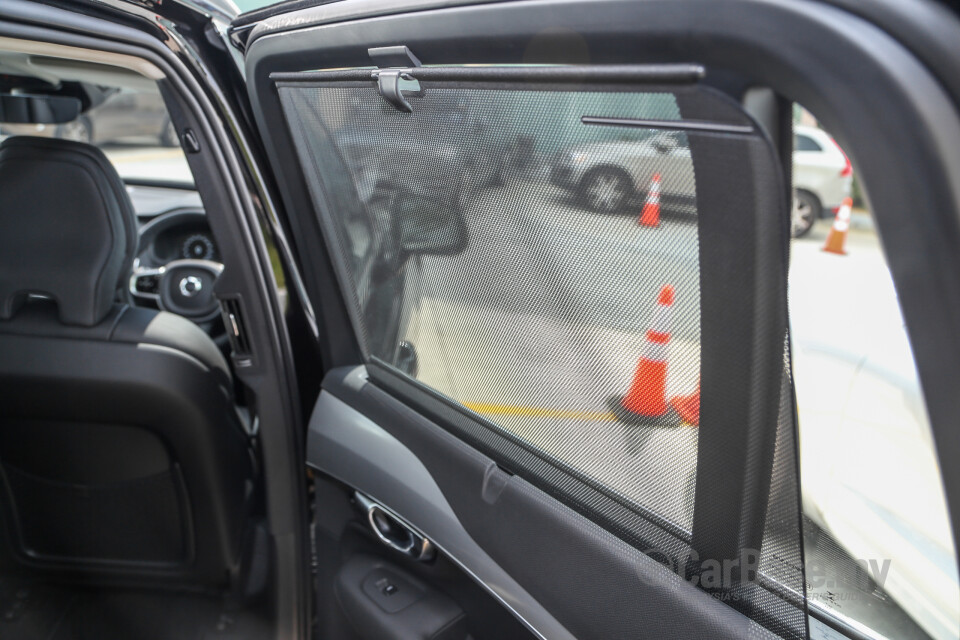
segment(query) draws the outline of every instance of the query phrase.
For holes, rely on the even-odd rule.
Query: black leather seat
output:
[[[124,186],[102,151],[77,142],[32,138],[9,138],[0,145],[0,499],[4,562],[96,581],[163,581],[211,586],[227,584],[238,569],[243,529],[255,479],[250,439],[234,405],[230,369],[211,339],[195,324],[178,316],[116,302],[118,289],[128,279],[137,241],[136,220]]]

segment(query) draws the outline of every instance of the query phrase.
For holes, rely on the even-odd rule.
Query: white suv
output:
[[[552,183],[575,193],[579,201],[589,209],[603,213],[617,213],[635,196],[646,192],[654,173],[661,173],[664,204],[674,211],[695,212],[695,185],[691,158],[685,135],[678,132],[661,132],[645,140],[589,143],[561,150],[555,157],[551,171]],[[821,215],[834,212],[850,194],[853,168],[839,146],[825,131],[812,127],[797,125],[795,129],[793,159],[795,196],[791,227],[793,237],[805,235]]]
[[[844,198],[850,196],[853,172],[851,164],[842,150],[829,134],[815,127],[796,125],[794,129],[793,176],[795,195],[792,219],[792,236],[797,237],[807,234],[815,221],[823,215],[835,212]]]
[[[646,192],[655,173],[660,174],[663,181],[661,189],[667,204],[683,206],[691,213],[695,213],[695,187],[692,162],[685,134],[678,132],[661,132],[646,139],[591,143],[563,149],[555,156],[550,178],[554,184],[573,192],[584,207],[603,213],[616,213],[635,196]]]

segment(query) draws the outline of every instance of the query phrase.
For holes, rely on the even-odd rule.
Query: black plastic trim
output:
[[[701,65],[685,64],[662,64],[658,65],[609,65],[596,67],[576,65],[538,66],[449,67],[445,66],[405,68],[404,73],[419,80],[466,82],[514,82],[537,83],[568,82],[578,79],[590,84],[607,83],[687,84],[696,83],[704,77],[705,71]],[[309,82],[347,80],[367,80],[375,77],[379,70],[357,69],[302,72],[276,72],[270,74],[270,79],[276,82]]]
[[[340,1],[341,0],[287,0],[260,8],[251,10],[240,14],[231,22],[231,30],[237,31],[246,28],[251,28],[261,21],[272,16],[280,15],[305,8],[313,7]]]

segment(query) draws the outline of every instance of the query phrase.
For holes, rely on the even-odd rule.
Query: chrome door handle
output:
[[[369,525],[376,537],[385,545],[409,557],[422,562],[431,562],[436,556],[436,548],[425,536],[392,512],[361,493],[355,491],[354,498],[365,514]]]

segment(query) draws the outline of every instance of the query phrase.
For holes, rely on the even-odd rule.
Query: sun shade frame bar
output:
[[[750,125],[740,125],[703,121],[679,121],[644,119],[630,119],[589,116],[581,116],[581,123],[585,125],[659,129],[669,130],[709,132],[727,134],[751,134],[755,132],[755,128]]]
[[[539,83],[562,82],[580,82],[586,84],[604,84],[617,83],[683,85],[694,84],[703,79],[705,71],[704,66],[693,64],[664,64],[660,65],[607,65],[594,67],[577,65],[557,66],[498,66],[458,67],[448,66],[404,68],[404,75],[417,80],[494,82],[528,82]],[[276,83],[291,82],[370,80],[376,78],[380,69],[361,68],[298,72],[274,72],[268,77]]]
[[[789,239],[787,200],[781,195],[789,190],[776,151],[761,126],[751,119],[752,135],[693,135],[688,138],[697,181],[697,196],[701,306],[701,395],[697,469],[691,546],[703,561],[730,562],[764,548],[765,525],[780,413],[784,370],[783,345],[787,330],[787,282]],[[678,94],[681,123],[711,121],[702,104]],[[737,569],[730,574],[730,582],[706,590],[720,595],[742,593],[750,578]],[[751,611],[752,602],[748,600],[730,604],[765,624],[777,622],[765,618],[766,611]],[[731,158],[741,159],[740,163],[730,163]]]

